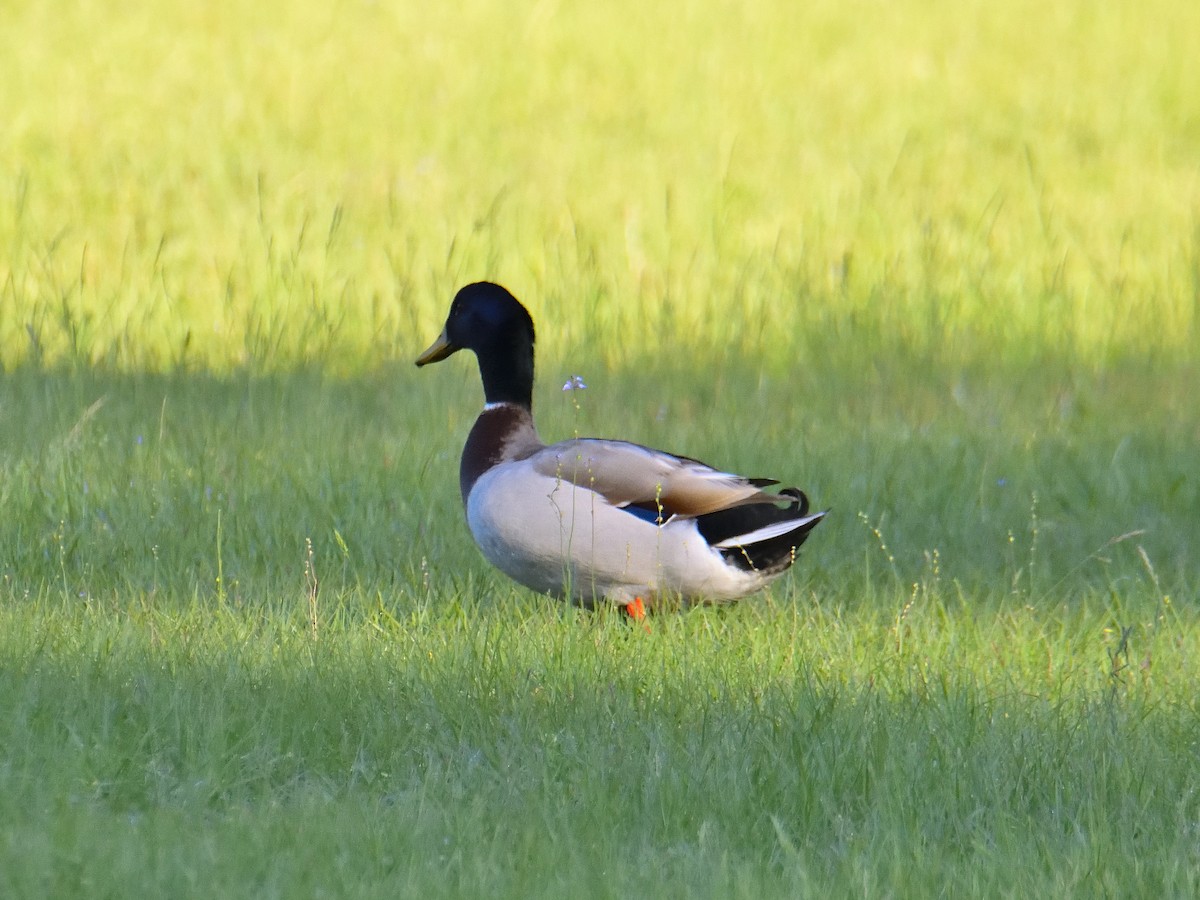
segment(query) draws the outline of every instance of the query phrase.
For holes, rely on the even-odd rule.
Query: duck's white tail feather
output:
[[[824,517],[824,511],[814,514],[775,523],[759,528],[747,533],[732,536],[711,545],[718,549],[725,549],[748,546],[790,533],[817,521]]]

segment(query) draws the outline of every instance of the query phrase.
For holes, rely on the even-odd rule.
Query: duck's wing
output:
[[[780,502],[780,496],[761,489],[777,482],[767,479],[753,479],[721,471],[696,460],[663,452],[625,441],[597,439],[575,439],[547,446],[529,458],[537,472],[594,491],[615,507],[646,510],[661,522],[676,515],[693,517],[745,505]]]

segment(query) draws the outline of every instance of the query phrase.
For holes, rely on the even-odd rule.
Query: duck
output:
[[[798,550],[827,512],[812,512],[805,492],[767,478],[747,478],[694,459],[618,439],[574,438],[547,445],[540,437],[532,413],[535,331],[532,317],[519,300],[499,284],[483,281],[465,285],[454,297],[442,332],[416,360],[418,368],[442,361],[464,349],[476,354],[485,402],[466,439],[459,466],[459,485],[468,527],[485,560],[521,585],[592,610],[609,603],[636,621],[669,605],[720,604],[758,592],[793,566]]]

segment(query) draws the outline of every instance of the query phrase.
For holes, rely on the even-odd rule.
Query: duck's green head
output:
[[[463,287],[454,298],[442,333],[416,360],[417,367],[440,361],[463,349],[474,351],[478,359],[487,402],[518,402],[528,406],[532,388],[535,333],[532,318],[522,304],[505,287],[489,282],[478,282]]]

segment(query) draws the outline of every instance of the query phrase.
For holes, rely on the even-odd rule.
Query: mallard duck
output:
[[[603,602],[616,604],[635,620],[665,601],[716,602],[732,600],[760,590],[794,564],[797,549],[826,513],[810,513],[807,496],[797,489],[764,490],[779,482],[727,473],[699,461],[620,440],[575,439],[547,445],[539,437],[532,414],[535,333],[531,315],[507,289],[491,282],[478,282],[462,288],[454,298],[442,333],[416,361],[418,367],[443,360],[463,348],[476,353],[486,401],[466,440],[460,464],[460,487],[469,529],[486,559],[521,585],[593,608]]]

